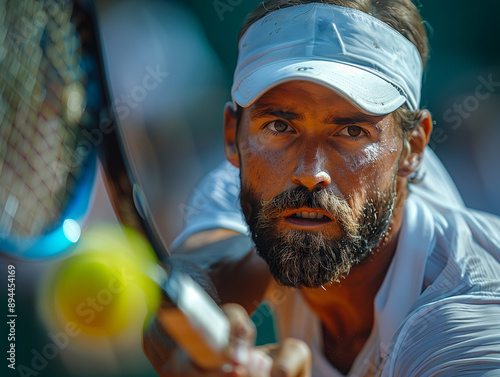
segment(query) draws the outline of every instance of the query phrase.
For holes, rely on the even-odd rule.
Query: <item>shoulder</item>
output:
[[[418,202],[418,206],[425,209],[427,217],[417,220],[432,225],[432,240],[429,244],[429,253],[426,262],[424,285],[425,289],[414,304],[393,338],[387,356],[383,376],[455,376],[500,375],[500,219],[495,216],[458,206],[451,206],[446,203],[433,202],[424,198],[414,198]]]
[[[239,170],[226,161],[225,161],[204,177],[192,192],[189,201],[185,204],[181,204],[181,211],[183,215],[184,227],[182,231],[172,243],[171,248],[176,249],[185,241],[190,237],[201,232],[217,229],[224,229],[236,232],[245,235],[249,234],[247,226],[240,208],[239,197],[240,189],[239,174]]]
[[[432,241],[430,245],[426,265],[424,287],[434,286],[434,288],[456,286],[464,282],[472,287],[485,284],[490,281],[500,281],[500,218],[494,215],[459,206],[450,206],[446,204],[440,204],[417,197],[419,206],[425,208],[429,216],[420,220],[432,225]]]
[[[500,291],[497,286],[496,292],[451,297],[423,306],[409,316],[400,329],[389,355],[389,360],[386,366],[387,375],[394,376],[445,376],[484,375],[488,372],[500,373]]]
[[[203,205],[209,204],[229,210],[236,210],[240,191],[239,170],[226,161],[224,161],[213,170],[206,175],[200,182],[193,191],[189,200],[189,204],[193,207],[190,215],[194,215],[203,209]]]

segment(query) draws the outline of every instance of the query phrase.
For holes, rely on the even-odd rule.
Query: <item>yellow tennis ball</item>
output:
[[[151,248],[141,235],[129,229],[122,229],[121,227],[101,224],[86,231],[72,256],[63,261],[55,274],[51,289],[56,312],[62,321],[71,321],[85,334],[95,336],[111,335],[129,326],[138,326],[136,313],[140,304],[147,307],[149,311],[155,311],[160,297],[160,289],[144,274],[154,261]]]
[[[111,334],[123,328],[126,323],[125,309],[128,293],[122,276],[114,266],[117,262],[111,262],[100,255],[94,253],[85,254],[69,258],[62,266],[54,286],[56,304],[65,319],[76,323],[83,333],[95,335]]]

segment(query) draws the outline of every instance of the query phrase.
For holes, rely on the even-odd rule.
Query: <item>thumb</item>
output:
[[[311,352],[309,346],[304,342],[300,340],[292,338],[286,338],[278,348],[274,350],[273,360],[273,365],[271,371],[271,377],[311,377]]]

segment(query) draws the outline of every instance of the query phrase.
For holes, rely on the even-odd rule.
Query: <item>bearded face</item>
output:
[[[399,122],[393,114],[373,115],[363,113],[339,94],[322,85],[305,81],[290,81],[271,88],[249,107],[242,109],[239,118],[227,112],[225,119],[225,142],[227,158],[240,169],[241,193],[241,205],[258,252],[267,263],[276,280],[285,286],[314,288],[347,276],[352,268],[367,258],[374,248],[384,249],[380,242],[388,230],[391,218],[398,222],[401,214],[399,203],[395,206],[396,198],[403,198],[405,190],[400,168],[410,163]]]
[[[249,187],[242,186],[240,197],[243,211],[259,255],[266,261],[275,280],[283,285],[298,288],[304,287],[315,288],[327,283],[336,281],[347,276],[352,267],[364,260],[380,242],[389,225],[396,197],[396,176],[391,185],[385,191],[376,193],[367,199],[360,214],[356,216],[346,200],[335,195],[331,190],[325,189],[310,190],[303,186],[298,186],[282,192],[271,200],[265,201]],[[326,234],[320,230],[316,231],[301,230],[280,226],[284,218],[283,214],[291,213],[305,206],[322,214],[309,221],[328,222],[336,222],[339,230],[336,235]],[[303,213],[295,212],[291,217],[300,217]]]

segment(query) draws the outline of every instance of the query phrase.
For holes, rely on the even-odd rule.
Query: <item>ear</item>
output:
[[[224,129],[223,131],[225,156],[230,163],[239,169],[239,157],[236,136],[238,118],[237,115],[236,110],[231,102],[227,102],[225,106],[224,111]]]
[[[398,173],[399,176],[403,177],[407,177],[414,173],[420,164],[424,150],[428,143],[432,132],[433,126],[432,116],[428,110],[423,110],[419,124],[413,129],[409,133],[404,141],[405,145],[405,150],[400,162]]]

